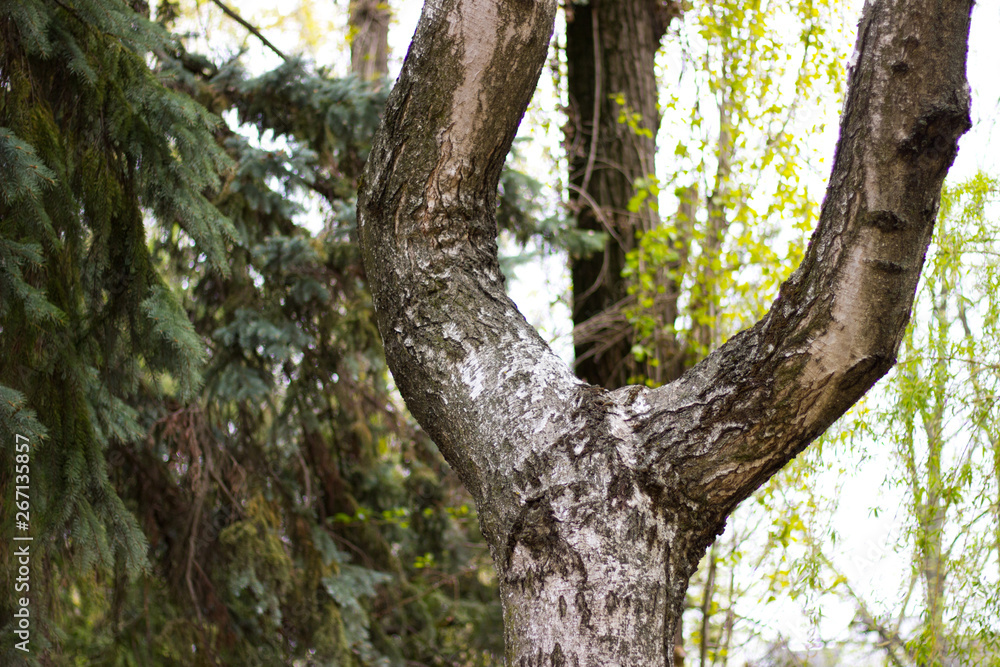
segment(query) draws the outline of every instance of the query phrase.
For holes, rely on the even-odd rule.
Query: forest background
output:
[[[3,502],[0,559],[0,660],[5,664],[351,664],[500,665],[503,648],[495,579],[468,496],[397,398],[385,367],[354,239],[354,192],[390,81],[412,29],[415,4],[297,2],[276,10],[251,4],[28,0],[0,3],[0,491]],[[589,90],[609,129],[641,157],[615,202],[596,202],[601,171],[613,161],[591,134],[600,120],[575,103],[567,54],[589,4],[568,4],[558,27],[550,63],[503,179],[498,220],[514,296],[569,361],[576,321],[577,356],[615,361],[601,381],[664,382],[759,316],[801,255],[828,169],[856,8],[830,1],[712,2],[668,6],[661,47],[654,44],[652,112],[621,89]],[[1000,356],[996,157],[988,151],[999,98],[986,41],[1000,9],[984,2],[974,15],[971,69],[977,126],[961,143],[899,365],[867,400],[739,510],[710,552],[690,588],[684,630],[685,664],[886,664],[903,665],[1000,664]],[[16,650],[14,534],[31,534],[31,652]],[[572,274],[593,259],[621,263],[603,283],[620,291],[594,315],[581,319],[578,301],[597,280],[579,287]],[[30,528],[18,527],[14,443],[18,434],[30,442]],[[609,48],[594,20],[586,36]],[[609,225],[601,213],[631,222]]]

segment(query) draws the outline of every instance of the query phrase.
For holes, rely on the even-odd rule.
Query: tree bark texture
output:
[[[565,130],[569,166],[570,200],[581,229],[606,232],[609,236],[603,252],[571,260],[576,375],[593,384],[613,389],[626,385],[629,378],[643,371],[632,357],[632,327],[622,312],[628,300],[623,272],[627,253],[635,248],[637,231],[649,231],[659,223],[657,214],[646,205],[637,212],[628,211],[628,203],[636,193],[636,182],[655,173],[656,135],[659,125],[654,59],[667,24],[677,12],[675,3],[661,0],[595,0],[567,6],[566,47],[569,117]],[[665,299],[664,323],[672,323],[676,316],[676,286],[672,299]]]
[[[819,223],[802,264],[784,286],[769,313],[671,384],[655,389],[636,386],[610,391],[579,381],[527,323],[506,295],[497,261],[494,214],[499,173],[544,61],[555,9],[555,0],[431,0],[426,4],[399,81],[393,90],[367,166],[359,198],[361,247],[390,367],[410,410],[438,445],[477,501],[481,525],[497,567],[504,610],[508,665],[668,665],[689,576],[734,507],[804,448],[893,365],[937,211],[942,181],[969,123],[965,60],[971,0],[887,0],[867,3],[861,22],[831,179]]]

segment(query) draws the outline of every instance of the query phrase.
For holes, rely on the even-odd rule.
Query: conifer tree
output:
[[[466,660],[500,645],[489,629],[500,613],[473,511],[430,443],[389,396],[385,367],[353,235],[355,182],[387,91],[356,79],[333,79],[300,58],[289,59],[273,72],[250,77],[237,60],[217,63],[190,51],[168,28],[176,7],[165,2],[156,9],[161,25],[119,0],[84,0],[68,5],[31,0],[0,4],[0,434],[6,444],[18,433],[30,439],[33,555],[31,654],[24,655],[4,642],[0,662],[39,661],[49,664],[288,664],[300,658],[338,665]],[[14,533],[12,449],[0,448],[1,527],[5,540]],[[226,111],[285,143],[273,151],[239,136],[219,119]],[[10,637],[12,563],[6,549],[0,557],[0,631]],[[302,209],[308,196],[320,196],[328,219],[318,235],[301,227]]]
[[[0,170],[0,280],[3,341],[0,350],[0,427],[5,444],[19,434],[31,441],[31,532],[35,539],[32,603],[36,612],[52,605],[53,588],[45,585],[99,566],[112,569],[118,577],[133,578],[148,567],[146,537],[116,491],[107,451],[115,445],[137,441],[145,432],[135,404],[140,397],[162,395],[163,378],[169,377],[181,398],[197,389],[203,350],[174,293],[156,271],[146,241],[144,218],[148,214],[180,226],[203,253],[203,262],[221,272],[226,265],[224,247],[234,228],[203,195],[229,161],[212,139],[216,121],[193,101],[164,87],[149,70],[144,56],[165,46],[166,34],[127,6],[116,2],[79,2],[72,8],[30,0],[0,6]],[[5,447],[0,455],[0,493],[11,498],[12,449]],[[44,647],[49,619],[39,612],[37,646]],[[14,590],[7,578],[13,572],[5,552],[2,566],[5,592]],[[13,534],[13,513],[4,512],[4,535]],[[4,595],[2,617],[9,618],[11,601]]]

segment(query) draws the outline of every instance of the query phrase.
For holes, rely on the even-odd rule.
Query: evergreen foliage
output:
[[[237,60],[219,64],[185,50],[183,41],[143,14],[143,6],[114,0],[0,2],[0,440],[10,444],[18,433],[31,441],[32,652],[26,655],[3,643],[2,664],[269,665],[306,661],[336,665],[469,663],[503,647],[494,579],[468,499],[428,440],[394,402],[353,235],[356,184],[385,98],[385,86],[329,77],[299,58],[261,76],[249,77]],[[13,535],[13,448],[0,447],[1,532]],[[0,555],[0,632],[10,637],[14,568],[7,550]],[[234,133],[220,118],[224,113],[274,139],[273,151]],[[328,214],[325,229],[315,234],[302,227],[303,210],[318,197]]]

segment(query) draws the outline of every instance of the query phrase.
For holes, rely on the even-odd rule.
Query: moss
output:
[[[245,631],[255,635],[267,635],[281,627],[283,615],[282,600],[293,586],[294,565],[281,540],[279,516],[273,507],[258,495],[246,505],[247,518],[229,526],[218,535],[227,564],[225,578],[222,588],[227,603],[236,618],[242,620]]]
[[[315,650],[315,658],[336,665],[347,667],[353,667],[358,664],[350,648],[341,614],[335,603],[329,601],[322,609],[316,631],[312,636]]]

